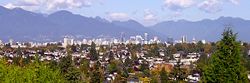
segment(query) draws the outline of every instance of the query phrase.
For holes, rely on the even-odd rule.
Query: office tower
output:
[[[148,33],[144,33],[144,44],[147,44],[148,42]]]
[[[187,37],[186,36],[182,36],[181,41],[183,43],[187,43]]]
[[[74,44],[74,40],[70,38],[66,37],[64,37],[63,46],[63,47],[67,47],[69,45],[73,45]]]
[[[3,45],[3,43],[1,39],[0,41],[0,45]]]
[[[192,43],[196,44],[197,43],[195,38],[193,36]]]
[[[174,43],[174,39],[172,37],[168,37],[167,40],[168,45],[169,44],[173,44]]]
[[[10,45],[14,45],[14,40],[12,39],[9,40]]]
[[[123,43],[125,42],[125,34],[126,33],[122,32],[120,38],[120,42]]]
[[[143,41],[143,39],[141,35],[137,35],[136,38],[136,44],[142,43]]]

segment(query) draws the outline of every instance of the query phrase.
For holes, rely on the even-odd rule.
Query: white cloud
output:
[[[47,2],[47,8],[48,10],[52,10],[57,9],[55,10],[62,9],[66,9],[70,8],[68,9],[79,8],[89,6],[91,5],[91,2],[87,0],[52,0],[54,1]]]
[[[163,9],[165,9],[166,8],[175,12],[181,12],[181,10],[183,10],[187,8],[193,7],[195,8],[199,8],[199,9],[208,13],[215,13],[221,11],[222,11],[223,7],[224,4],[229,2],[230,3],[235,4],[233,5],[238,5],[240,2],[240,0],[164,0],[164,4]]]
[[[18,1],[17,1],[13,3],[9,3],[5,5],[5,7],[10,8],[18,7],[29,10],[34,11],[39,10],[44,11],[48,12],[46,11],[54,11],[64,9],[69,9],[78,8],[91,6],[91,1],[93,0],[20,0]]]
[[[200,9],[208,13],[214,13],[218,12],[222,10],[221,6],[222,4],[223,3],[218,0],[206,0],[202,2],[203,3],[198,4],[199,9]]]
[[[148,14],[144,16],[144,21],[153,21],[157,20],[155,15],[153,14]]]
[[[108,13],[108,18],[112,21],[126,21],[130,19],[129,15],[125,13],[115,12],[113,13]]]
[[[144,11],[144,19],[143,17],[144,21],[144,24],[147,26],[153,25],[153,24],[157,23],[157,18],[156,14],[151,11],[152,10],[146,9]]]
[[[21,0],[16,3],[20,6],[36,6],[40,4],[41,2],[38,0]]]
[[[238,5],[240,2],[240,0],[230,0],[230,2],[236,5]]]
[[[238,5],[240,2],[240,0],[206,0],[204,1],[199,4],[198,5],[199,9],[200,9],[208,13],[215,13],[223,10],[223,5],[228,2],[233,3],[231,4]]]
[[[194,1],[192,0],[165,0],[164,2],[164,6],[171,10],[176,11],[178,11],[189,7],[193,5],[194,3]]]
[[[144,12],[144,18],[143,18],[145,22],[151,23],[155,23],[157,21],[157,17],[156,14],[154,14],[152,10],[148,9],[145,9]]]
[[[16,6],[11,3],[9,3],[5,5],[3,6],[10,9],[12,8],[15,8]]]
[[[39,7],[31,4],[29,4],[29,6],[18,5],[13,3],[9,3],[3,6],[10,9],[16,8],[19,7],[17,8],[22,8],[26,10],[32,11],[36,11],[40,8]]]

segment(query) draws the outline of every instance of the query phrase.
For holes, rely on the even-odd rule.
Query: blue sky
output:
[[[10,8],[20,7],[27,10],[37,12],[48,13],[52,13],[59,10],[67,10],[72,12],[76,14],[80,14],[84,16],[90,17],[94,17],[99,16],[103,18],[107,19],[111,21],[115,20],[124,21],[131,19],[135,20],[145,25],[152,25],[159,22],[171,20],[178,20],[183,19],[192,21],[196,21],[204,19],[216,19],[222,16],[240,17],[241,18],[250,20],[250,0],[0,0],[0,5]]]

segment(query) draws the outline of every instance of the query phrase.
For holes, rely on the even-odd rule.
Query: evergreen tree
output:
[[[127,57],[125,60],[124,65],[126,67],[131,67],[133,62],[132,60]]]
[[[168,83],[168,76],[166,71],[164,67],[163,67],[160,72],[160,77],[161,83]]]
[[[71,58],[73,57],[69,54],[70,55],[66,55],[68,56],[62,58],[59,63],[59,67],[61,71],[61,72],[64,76],[64,78],[69,82],[71,83],[74,82],[72,83],[79,82],[81,75],[80,77],[81,73],[80,70],[76,68]]]
[[[241,61],[242,53],[241,55],[240,43],[236,40],[236,36],[230,28],[227,28],[223,33],[223,38],[219,42],[217,46],[217,50],[212,56],[207,67],[205,68],[205,72],[203,72],[203,74],[202,81],[206,83],[247,83],[247,75],[244,67],[242,66]]]
[[[184,64],[179,61],[181,60],[178,60],[176,66],[175,64],[173,70],[170,74],[170,77],[173,78],[177,79],[173,81],[179,83],[181,82],[184,82],[188,75],[187,70],[185,70],[187,69],[180,67]]]
[[[140,67],[140,71],[142,71],[143,75],[147,77],[151,76],[150,75],[150,71],[148,62],[144,61],[143,62]]]
[[[201,53],[200,57],[197,61],[196,64],[197,66],[195,70],[194,71],[200,74],[205,71],[204,70],[205,67],[208,63],[208,57],[205,53]]]
[[[150,48],[148,52],[148,54],[149,52],[148,57],[155,57],[159,56],[159,49],[160,49],[158,45],[156,43],[151,45],[150,44]]]
[[[103,79],[101,72],[102,73],[100,70],[100,65],[97,61],[94,65],[93,69],[91,71],[91,76],[90,83],[100,83],[104,80]]]
[[[96,50],[96,45],[93,41],[91,44],[90,55],[90,59],[94,61],[98,60],[98,54]]]
[[[116,64],[119,64],[115,62],[117,61],[112,61],[108,64],[107,69],[110,73],[113,73],[118,71],[118,65]]]

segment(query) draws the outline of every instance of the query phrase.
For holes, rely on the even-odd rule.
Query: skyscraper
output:
[[[147,44],[148,42],[148,33],[144,33],[144,44]]]
[[[174,43],[174,39],[172,37],[168,37],[167,40],[168,45],[169,44],[173,44]]]
[[[125,41],[125,33],[123,32],[121,32],[120,41],[122,43],[126,42]]]
[[[73,45],[74,44],[74,40],[68,37],[64,37],[63,46],[63,47],[67,47],[69,45]]]
[[[187,43],[187,36],[182,36],[181,41],[183,43]]]
[[[193,36],[192,43],[196,44],[194,43],[197,43],[195,38]]]
[[[0,41],[0,45],[3,45],[3,43],[1,39]]]
[[[9,40],[10,45],[14,45],[14,40],[12,39]]]

